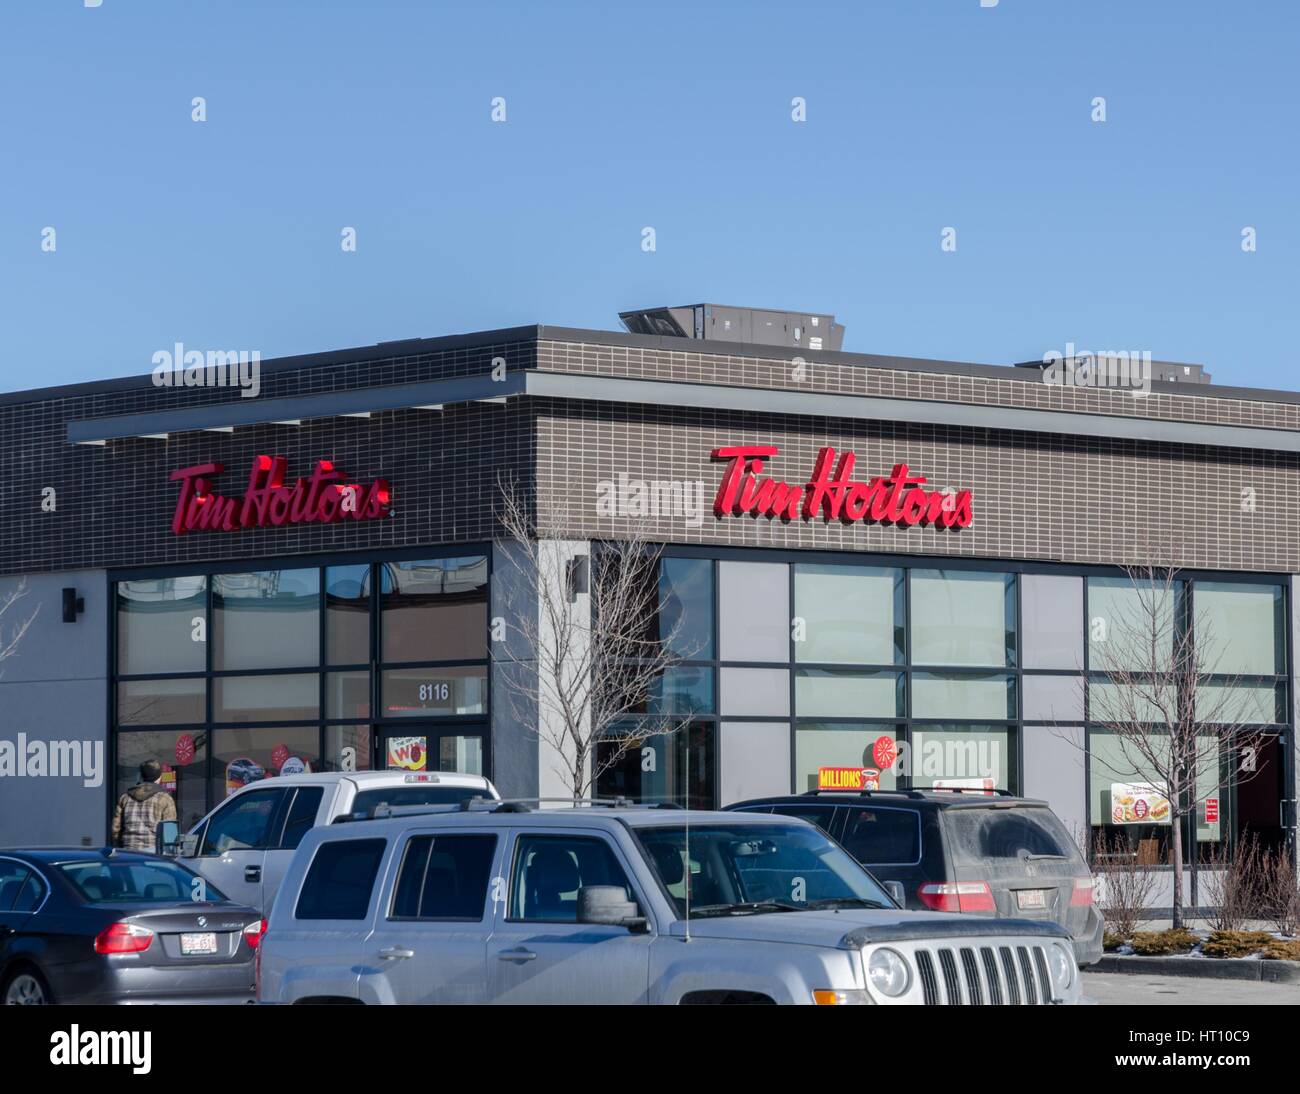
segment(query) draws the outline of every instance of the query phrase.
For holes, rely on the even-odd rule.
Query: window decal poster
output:
[[[1164,785],[1156,783],[1112,783],[1110,788],[1111,798],[1111,822],[1116,825],[1131,824],[1170,824],[1170,805]]]
[[[427,748],[427,738],[422,736],[412,737],[390,737],[387,741],[387,767],[415,771],[422,771],[426,769]]]
[[[226,766],[225,775],[226,791],[228,795],[240,789],[247,784],[264,779],[266,770],[258,763],[250,757],[239,757],[231,760]]]

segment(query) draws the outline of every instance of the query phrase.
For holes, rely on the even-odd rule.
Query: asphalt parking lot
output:
[[[1085,973],[1083,990],[1085,996],[1101,1005],[1295,1005],[1300,1005],[1300,984],[1280,984],[1190,977],[1156,976],[1128,974]]]

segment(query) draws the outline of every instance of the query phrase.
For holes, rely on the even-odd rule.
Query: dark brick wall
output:
[[[531,410],[524,402],[451,406],[442,411],[393,411],[362,419],[340,417],[305,421],[300,427],[269,425],[236,429],[235,433],[187,432],[163,440],[126,439],[99,446],[72,446],[65,441],[65,423],[72,420],[240,399],[232,389],[170,389],[147,386],[135,391],[56,398],[34,403],[0,405],[0,504],[7,519],[0,523],[0,573],[164,564],[478,541],[492,537],[490,501],[500,470],[527,477],[534,462]],[[173,469],[213,460],[227,465],[214,487],[222,494],[242,496],[252,458],[259,453],[286,456],[289,476],[309,475],[317,458],[331,459],[357,482],[387,477],[394,488],[394,516],[384,520],[175,535],[169,530],[179,487],[167,478]],[[530,362],[532,346],[519,344],[354,364],[263,373],[262,396],[270,397],[488,373],[493,356],[505,356],[511,369]],[[41,512],[41,489],[49,485],[57,490],[57,512]]]
[[[191,431],[162,440],[129,439],[97,447],[67,445],[64,426],[71,420],[238,400],[237,390],[157,389],[146,382],[133,388],[59,394],[35,402],[0,401],[0,574],[194,562],[481,541],[493,536],[492,501],[502,470],[527,481],[536,465],[543,495],[562,505],[584,535],[618,534],[620,524],[596,518],[596,484],[623,471],[638,478],[703,481],[706,507],[702,525],[671,516],[654,524],[654,535],[676,542],[1109,563],[1139,560],[1154,549],[1176,551],[1188,566],[1230,570],[1300,571],[1300,542],[1291,531],[1300,502],[1300,457],[1275,453],[833,419],[526,400],[309,421],[299,427],[266,425],[225,433]],[[856,450],[860,480],[905,461],[934,485],[974,491],[974,525],[959,533],[929,528],[715,519],[710,508],[723,468],[708,458],[712,447],[748,442],[780,445],[770,473],[795,484],[806,481],[819,445]],[[512,341],[364,360],[319,361],[263,369],[262,396],[271,398],[488,373],[494,356],[505,356],[509,367],[790,388],[788,362],[621,344],[561,342],[521,335]],[[177,490],[167,477],[174,468],[216,459],[228,466],[216,489],[240,495],[251,460],[258,452],[286,456],[291,475],[307,475],[316,459],[328,458],[363,483],[383,474],[393,483],[395,517],[382,521],[173,536],[169,528]],[[1289,428],[1300,427],[1300,408],[1293,404],[1164,392],[1144,399],[1108,392],[1065,390],[1023,380],[919,372],[864,359],[813,364],[801,389],[1108,413]],[[41,513],[43,486],[58,490],[58,512]],[[1242,512],[1241,494],[1253,490],[1255,512]]]
[[[906,369],[897,366],[899,359],[854,354],[823,361],[821,354],[805,353],[807,361],[796,378],[793,367],[793,350],[787,358],[756,357],[689,350],[671,351],[642,347],[542,340],[537,349],[537,368],[549,371],[682,381],[782,390],[835,393],[1089,413],[1116,416],[1300,430],[1300,403],[1214,395],[1212,387],[1195,386],[1196,394],[1182,394],[1177,384],[1163,384],[1146,396],[1136,397],[1131,391],[1079,388],[1042,383],[1033,373],[1017,369],[1001,369],[1006,378],[924,371],[925,361],[911,361]]]
[[[550,497],[564,497],[582,532],[591,536],[614,536],[634,522],[597,517],[597,483],[625,472],[638,479],[703,480],[706,506],[702,525],[694,527],[678,516],[653,522],[656,537],[686,543],[924,554],[1110,564],[1174,556],[1189,568],[1285,572],[1300,570],[1300,540],[1292,528],[1300,498],[1300,456],[971,429],[661,408],[634,411],[611,405],[567,405],[549,401],[539,407],[538,436],[540,506]],[[766,471],[793,485],[806,484],[821,445],[857,452],[856,480],[866,481],[905,461],[932,486],[972,490],[974,523],[962,531],[874,524],[714,516],[711,506],[725,465],[709,458],[713,448],[739,444],[775,444],[781,449]],[[1256,512],[1242,513],[1242,489],[1255,491]]]

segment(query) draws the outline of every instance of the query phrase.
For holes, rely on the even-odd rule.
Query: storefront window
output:
[[[1088,685],[1088,716],[1090,721],[1117,724],[1165,723],[1168,719],[1177,717],[1178,706],[1176,681],[1171,681],[1166,674],[1157,676],[1154,680],[1138,684],[1118,683],[1104,678],[1091,680]]]
[[[687,808],[702,809],[713,808],[716,804],[713,791],[716,767],[716,724],[701,720],[681,727],[674,732],[647,736],[628,750],[615,762],[604,769],[597,779],[596,797],[623,797],[644,803],[671,802]],[[613,746],[601,744],[597,748],[598,763],[605,766]]]
[[[1092,577],[1087,579],[1087,625],[1090,667],[1094,670],[1150,671],[1168,668],[1172,654],[1177,618],[1178,583],[1169,586],[1122,577]]]
[[[703,714],[713,712],[715,708],[714,691],[714,672],[711,668],[687,665],[680,665],[663,671],[653,682],[648,713],[668,715]]]
[[[796,671],[796,710],[800,718],[897,718],[904,714],[904,691],[902,674],[893,672],[819,668],[815,669],[800,669]]]
[[[205,720],[206,682],[201,678],[175,678],[171,679],[133,680],[119,682],[117,691],[118,705],[118,722],[122,725],[166,725],[200,723]]]
[[[658,594],[658,638],[666,641],[666,649],[677,657],[688,660],[712,660],[714,656],[714,562],[709,559],[666,557],[660,560]]]
[[[384,761],[382,738],[400,731],[426,741],[425,768],[484,772],[490,748],[484,718],[488,709],[487,621],[488,557],[481,553],[431,560],[360,563],[125,581],[114,586],[118,650],[114,689],[117,727],[122,738],[141,727],[168,727],[167,732],[204,742],[197,763],[208,769],[191,776],[194,807],[204,812],[225,797],[228,783],[279,769],[277,743],[285,743],[292,757],[289,769],[367,770]],[[701,709],[712,710],[712,670],[690,668],[708,692]],[[402,663],[372,669],[376,632],[382,649]],[[458,717],[466,722],[433,732],[413,722]],[[241,738],[225,729],[248,726]]]
[[[913,672],[912,717],[917,718],[979,718],[1008,720],[1016,718],[1015,677],[1004,674],[974,674]]]
[[[327,627],[327,662],[332,665],[365,664],[370,661],[370,565],[328,567],[325,572]]]
[[[1220,674],[1279,675],[1286,673],[1282,589],[1279,585],[1234,584],[1196,581],[1193,589],[1195,628],[1198,644],[1202,649],[1206,671]]]
[[[126,581],[117,583],[117,649],[118,671],[123,675],[183,672],[202,672],[206,667],[205,623],[207,582],[205,577],[195,576]]]
[[[483,555],[430,560],[381,563],[382,623],[382,658],[386,663],[480,659],[487,656],[487,559]]]
[[[1256,683],[1237,681],[1232,683],[1214,684],[1202,684],[1196,691],[1196,715],[1198,721],[1222,724],[1272,724],[1286,721],[1285,710],[1285,686],[1272,683]]]
[[[315,674],[278,674],[262,676],[242,676],[218,678],[213,682],[213,721],[218,722],[273,722],[318,719],[320,714],[319,677]]]
[[[453,772],[480,775],[484,774],[483,755],[483,738],[477,735],[444,735],[439,740],[439,753],[438,770],[445,772]]]
[[[1138,743],[1129,735],[1095,727],[1088,734],[1089,764],[1089,819],[1094,838],[1109,853],[1133,854],[1140,864],[1153,865],[1169,863],[1171,815],[1168,784],[1151,767]],[[1196,776],[1196,799],[1213,799],[1216,807],[1208,812],[1202,807],[1197,808],[1196,837],[1200,858],[1204,861],[1211,846],[1220,844],[1226,837],[1228,798],[1221,790],[1218,762],[1202,762]],[[1218,754],[1215,736],[1198,737],[1196,751],[1202,757]],[[1152,727],[1149,740],[1159,745],[1161,731]]]
[[[794,636],[795,660],[802,663],[881,665],[902,663],[904,648],[903,625],[903,581],[902,570],[798,563],[795,567],[795,614]]]
[[[365,670],[338,671],[326,674],[326,717],[330,719],[354,719],[370,717],[370,695],[371,675]]]
[[[211,800],[215,805],[229,794],[249,783],[286,774],[302,774],[321,770],[319,747],[319,731],[314,727],[291,728],[252,728],[216,729],[212,731],[213,777]]]
[[[116,794],[120,795],[140,782],[139,766],[148,759],[162,764],[163,774],[159,784],[174,797],[179,824],[183,829],[197,822],[206,812],[206,735],[200,731],[167,730],[119,733],[116,744]]]
[[[869,782],[875,781],[877,789],[888,790],[898,788],[898,731],[894,725],[877,723],[804,722],[800,720],[795,730],[795,792],[801,792],[818,789],[820,771],[824,768],[863,768]]]
[[[340,771],[345,772],[370,770],[372,766],[372,728],[367,725],[326,725],[325,730],[325,746],[322,769],[329,771]]]
[[[219,671],[318,665],[320,658],[319,605],[320,571],[314,568],[213,575],[213,668]]]
[[[1015,577],[1011,574],[953,570],[916,570],[911,573],[911,661],[916,665],[1012,667],[1016,664],[1016,630]]]
[[[386,717],[408,717],[482,714],[485,710],[486,684],[486,668],[479,666],[441,666],[443,667],[389,669],[382,673],[381,681],[383,712]]]
[[[1010,789],[1017,784],[1015,736],[1013,730],[1004,726],[946,724],[913,727],[909,762],[912,786],[954,789]]]

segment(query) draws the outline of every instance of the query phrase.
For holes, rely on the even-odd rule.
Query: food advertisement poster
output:
[[[424,736],[412,737],[389,737],[387,743],[387,767],[415,771],[426,770],[427,740]]]
[[[1111,800],[1111,823],[1116,825],[1133,824],[1170,824],[1171,809],[1164,783],[1112,783],[1110,788]]]
[[[872,768],[856,767],[820,767],[818,773],[818,789],[831,790],[878,790],[880,786],[880,771]]]

